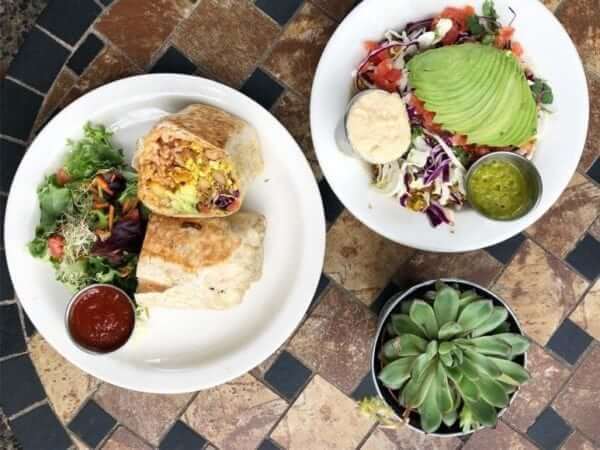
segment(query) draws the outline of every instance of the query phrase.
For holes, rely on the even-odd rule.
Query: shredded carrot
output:
[[[138,205],[138,199],[136,198],[129,198],[124,202],[123,207],[123,213],[125,214]]]
[[[113,226],[114,217],[114,213],[115,209],[113,205],[110,205],[109,209],[108,220],[108,227],[109,231],[111,231]]]
[[[94,209],[103,209],[109,206],[110,205],[102,200],[95,200],[93,204]]]
[[[105,192],[112,196],[113,195],[114,195],[113,191],[110,188],[108,184],[104,179],[102,176],[97,176],[96,179],[96,181],[99,187]]]

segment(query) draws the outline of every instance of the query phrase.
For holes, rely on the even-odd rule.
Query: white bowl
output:
[[[423,250],[442,252],[460,252],[483,248],[503,241],[527,228],[543,215],[558,198],[572,177],[582,153],[587,133],[589,106],[586,78],[581,61],[573,44],[563,27],[539,0],[495,0],[502,24],[508,24],[513,16],[508,7],[517,12],[513,25],[516,29],[515,39],[523,44],[527,61],[533,66],[536,75],[548,81],[554,92],[553,114],[546,121],[543,134],[533,159],[542,177],[544,192],[537,207],[521,219],[508,222],[497,222],[484,218],[469,208],[456,213],[455,226],[432,227],[424,214],[413,213],[401,207],[397,200],[381,196],[370,188],[370,173],[366,164],[340,151],[335,142],[335,129],[344,114],[353,89],[353,72],[366,53],[362,44],[368,40],[380,40],[386,30],[403,28],[408,22],[415,21],[438,14],[447,6],[470,4],[480,13],[483,0],[462,1],[450,0],[422,0],[409,2],[393,0],[365,0],[351,12],[334,33],[322,55],[314,80],[310,109],[311,130],[317,156],[323,172],[334,192],[351,213],[372,230],[398,243]]]

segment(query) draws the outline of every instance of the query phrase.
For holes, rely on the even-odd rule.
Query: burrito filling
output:
[[[177,213],[207,212],[213,209],[228,211],[238,208],[240,192],[236,181],[237,177],[231,163],[223,150],[169,134],[162,134],[154,142],[153,156],[145,161],[148,170],[141,172],[147,174],[148,185],[150,189],[160,200],[161,206],[168,207]]]

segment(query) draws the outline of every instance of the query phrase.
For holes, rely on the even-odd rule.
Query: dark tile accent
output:
[[[20,162],[25,152],[25,147],[19,144],[0,138],[0,190],[8,193],[15,173]],[[0,123],[5,118],[1,116]]]
[[[297,10],[303,2],[303,0],[257,0],[255,5],[281,25],[285,25]]]
[[[14,296],[14,289],[10,277],[8,269],[7,264],[6,256],[4,250],[0,250],[0,283],[1,281],[0,290],[0,300],[11,300]]]
[[[10,416],[20,411],[34,403],[45,399],[45,393],[39,379],[36,371],[28,355],[23,355],[0,362],[0,372],[2,375],[2,380],[0,384],[0,403],[6,416]]]
[[[67,62],[67,66],[72,69],[76,73],[81,75],[88,66],[104,47],[104,43],[94,34],[90,33]]]
[[[330,281],[328,277],[323,273],[322,273],[317,286],[313,299],[311,303],[311,307],[315,305],[319,302],[321,295],[327,287],[329,285]]]
[[[0,81],[0,133],[25,141],[28,139],[32,127],[42,102],[43,97],[5,78]]]
[[[378,396],[375,386],[374,382],[373,384],[372,374],[370,370],[352,393],[351,396],[354,400],[359,401],[366,397]]]
[[[204,448],[207,442],[207,440],[198,434],[182,421],[178,420],[165,437],[159,446],[159,450],[176,450],[199,449]]]
[[[52,409],[47,405],[43,405],[11,421],[11,427],[22,447],[26,450],[30,449],[41,450],[62,450],[68,448],[73,444]]]
[[[72,46],[76,44],[85,32],[100,13],[102,9],[92,0],[59,0],[61,1],[51,1],[38,20],[38,24]]]
[[[378,315],[382,312],[383,308],[388,300],[394,295],[402,291],[403,289],[395,283],[392,280],[382,291],[369,307],[374,313]]]
[[[292,400],[306,383],[311,375],[311,370],[305,366],[289,352],[283,351],[265,374],[264,379],[280,393],[288,402]]]
[[[27,350],[20,319],[17,304],[9,304],[11,305],[0,306],[0,357],[2,357],[24,352]]]
[[[266,437],[266,439],[262,441],[262,442],[257,449],[258,450],[281,450],[281,448],[270,439]]]
[[[182,53],[175,47],[171,46],[167,50],[156,63],[150,72],[155,73],[168,73],[193,74],[196,70],[196,66]]]
[[[283,91],[283,88],[280,84],[259,68],[254,71],[254,72],[241,88],[241,92],[247,95],[257,102],[265,108],[270,109],[271,107],[279,97]]]
[[[600,183],[600,157],[598,157],[594,163],[590,168],[587,173],[588,176],[598,183]]]
[[[500,243],[485,249],[487,252],[503,264],[507,264],[518,250],[522,243],[525,239],[525,236],[521,233],[520,233]]]
[[[339,200],[329,185],[326,179],[324,178],[319,183],[318,187],[321,195],[324,208],[325,216],[327,222],[332,224],[336,220],[343,210],[344,208],[343,204]]]
[[[116,423],[115,419],[105,411],[93,400],[89,400],[85,405],[71,421],[68,426],[70,430],[74,432],[77,436],[81,438],[83,442],[94,448],[106,437]]]
[[[43,92],[47,92],[52,85],[55,79],[68,57],[69,51],[50,36],[36,28],[33,28],[26,38],[22,47],[9,68],[8,75],[13,77]]]
[[[553,450],[558,449],[561,445],[572,432],[571,427],[551,407],[547,407],[540,415],[532,426],[528,429],[527,434],[538,446],[544,450]]]
[[[566,361],[571,364],[575,364],[581,355],[587,348],[593,339],[583,330],[576,324],[567,318],[550,339],[547,346]]]
[[[104,6],[108,6],[114,1],[112,0],[100,0],[100,1]]]
[[[575,249],[568,254],[566,260],[569,263],[584,276],[589,280],[592,281],[600,274],[600,242],[592,236],[586,233],[583,239],[576,245]]]
[[[0,247],[4,248],[4,223],[7,198],[6,196],[0,194]],[[2,287],[0,287],[1,291]],[[0,175],[1,177],[3,174]]]

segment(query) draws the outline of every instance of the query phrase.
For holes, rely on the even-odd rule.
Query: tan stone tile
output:
[[[382,237],[369,229],[357,220],[346,210],[340,216],[329,231],[327,237],[324,270],[329,276],[355,295],[363,302],[368,305],[372,303],[381,289],[387,285],[393,275],[403,262],[413,254],[414,250],[401,246]]]
[[[222,450],[243,450],[257,447],[286,409],[288,404],[248,373],[226,384],[200,392],[185,412],[182,420],[203,436],[215,444]]]
[[[588,292],[581,303],[577,307],[571,315],[570,319],[582,328],[590,335],[600,340],[600,280],[598,280]]]
[[[356,448],[369,431],[374,422],[361,414],[353,401],[317,374],[300,395],[273,432],[271,437],[284,448],[292,450],[320,449],[318,450],[349,449]]]
[[[484,250],[479,251],[453,254],[433,253],[418,251],[399,268],[394,278],[401,287],[407,287],[426,280],[448,277],[465,279],[488,287],[498,275],[502,268],[502,264]]]
[[[356,0],[312,0],[313,3],[319,6],[335,19],[339,20],[343,19],[356,3]]]
[[[600,155],[600,76],[587,71],[587,75],[589,94],[590,105],[589,126],[587,140],[578,168],[582,173],[587,172],[594,162]]]
[[[279,32],[279,27],[269,18],[255,7],[252,2],[241,0],[203,0],[190,17],[180,27],[173,38],[174,44],[199,66],[209,71],[222,81],[236,87],[251,74],[252,69],[266,49],[272,44]]]
[[[181,20],[190,14],[195,1],[191,0],[158,0],[154,1],[140,0],[117,0],[95,25],[96,29],[130,57],[141,67],[145,67],[151,60],[154,53],[159,49]]]
[[[50,346],[37,332],[28,342],[30,357],[38,373],[49,400],[61,422],[66,423],[74,416],[76,411],[85,400],[98,385],[99,381],[94,377],[82,371],[67,361]]]
[[[569,184],[558,200],[543,217],[526,231],[545,248],[557,256],[564,257],[574,246],[600,213],[600,189],[595,184],[576,172]]]
[[[567,267],[563,262],[549,254],[531,240],[526,240],[523,244],[513,260],[495,284],[494,291],[510,304],[516,312],[518,318],[526,333],[540,344],[545,345],[564,317],[577,302],[589,284],[581,277]]]
[[[598,0],[564,0],[557,12],[557,17],[563,24],[573,40],[584,62],[588,67],[600,74],[600,52],[597,51],[600,46],[600,17],[597,13],[598,9]]]
[[[452,437],[448,438],[440,438],[423,434],[412,430],[408,427],[403,427],[397,430],[377,428],[365,443],[361,450],[453,450],[457,449],[462,445],[462,441],[457,438]]]
[[[95,395],[96,401],[110,414],[122,424],[152,444],[157,445],[163,434],[177,418],[181,411],[193,395],[192,393],[171,395],[150,394],[127,390],[108,384],[103,384]]]
[[[553,12],[555,12],[561,1],[562,0],[541,0],[548,8],[549,9]]]
[[[575,431],[567,440],[563,446],[561,450],[597,450],[598,447],[596,447],[579,432]]]
[[[598,218],[592,225],[590,228],[589,233],[597,239],[600,240],[600,218]]]
[[[498,421],[496,428],[489,428],[476,432],[467,442],[462,450],[498,450],[502,449],[519,450],[536,450],[537,448],[523,437],[511,429],[502,421]]]
[[[102,448],[102,450],[152,450],[152,447],[151,447],[124,427],[119,427],[105,443]]]
[[[503,420],[512,425],[521,432],[525,433],[539,415],[552,400],[569,376],[570,371],[538,345],[532,344],[528,353],[528,363],[527,368],[532,378],[520,388],[512,404],[503,416]]]
[[[322,178],[322,174],[314,149],[310,130],[309,111],[309,106],[308,101],[288,91],[282,95],[273,108],[273,113],[282,123],[288,130],[296,140],[302,149],[318,181]]]
[[[42,105],[32,129],[36,132],[48,119],[57,108],[61,101],[73,86],[77,80],[77,78],[70,69],[64,67],[55,80]]]
[[[140,70],[131,63],[128,59],[115,49],[107,46],[86,69],[74,87],[68,93],[61,103],[62,108],[85,93],[97,87],[105,84],[109,82],[140,73]]]
[[[598,420],[600,416],[600,346],[596,345],[588,354],[566,386],[559,395],[555,401],[554,406],[560,415],[596,442],[600,442],[600,428]]]
[[[335,28],[334,22],[318,9],[309,3],[305,3],[301,10],[289,24],[282,36],[265,63],[265,67],[289,86],[305,95],[309,95],[314,74],[322,51]]]
[[[350,394],[369,370],[370,366],[369,358],[373,339],[377,324],[375,315],[364,306],[351,298],[348,293],[338,287],[334,287],[326,293],[317,306],[290,342],[289,348],[293,354],[297,356],[307,365],[321,374],[324,378],[340,387],[345,393]]]

